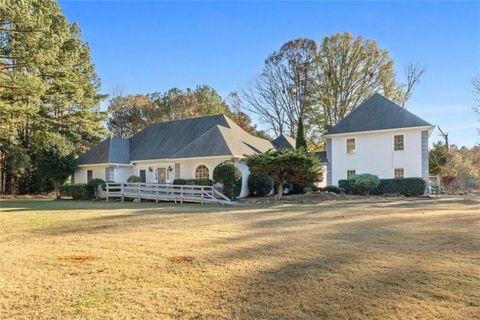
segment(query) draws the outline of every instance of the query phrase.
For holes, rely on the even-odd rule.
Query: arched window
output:
[[[209,168],[204,165],[199,165],[196,169],[195,174],[195,178],[198,179],[209,179]]]

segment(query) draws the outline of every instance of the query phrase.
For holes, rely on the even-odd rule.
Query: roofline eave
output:
[[[323,136],[327,138],[333,137],[336,137],[352,135],[368,134],[375,133],[385,133],[404,130],[414,131],[423,129],[427,129],[431,132],[433,130],[435,126],[433,125],[426,125],[426,126],[408,127],[394,128],[388,129],[372,130],[360,131],[356,131],[339,133],[327,134]]]

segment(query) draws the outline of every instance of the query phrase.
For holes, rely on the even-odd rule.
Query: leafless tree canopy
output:
[[[422,66],[417,63],[409,63],[405,69],[406,83],[404,86],[405,93],[404,94],[404,98],[401,105],[404,107],[405,103],[409,100],[413,92],[413,89],[417,86],[420,81],[421,78],[425,72],[425,67]]]
[[[396,81],[393,63],[387,51],[378,47],[375,41],[353,36],[347,32],[326,37],[318,48],[314,40],[306,39],[297,39],[288,42],[266,59],[263,71],[243,92],[248,111],[254,114],[276,135],[283,133],[295,136],[298,119],[302,115],[304,120],[307,138],[312,145],[318,145],[321,141],[321,135],[327,131],[329,126],[335,125],[364,100],[377,92],[402,105],[408,100],[425,70],[417,64],[412,64],[407,67],[406,73],[407,83],[403,86]]]

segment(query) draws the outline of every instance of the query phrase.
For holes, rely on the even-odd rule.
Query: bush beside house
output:
[[[176,185],[194,185],[207,186],[211,186],[213,185],[213,181],[209,179],[174,179],[173,183],[171,184]]]
[[[250,174],[248,180],[248,186],[250,193],[251,196],[255,196],[260,197],[268,195],[273,189],[274,187],[274,181],[272,177],[265,175],[255,176],[257,175]]]
[[[393,194],[398,194],[406,196],[419,196],[423,195],[426,187],[426,183],[422,178],[416,177],[412,177],[408,178],[402,178],[384,179],[380,179],[380,182],[376,188],[370,193],[376,195]],[[345,193],[350,194],[357,194],[354,184],[354,178],[349,180],[339,180],[339,187],[345,190]]]
[[[240,171],[233,162],[229,161],[225,161],[216,166],[213,172],[213,179],[214,183],[219,183],[223,186],[221,187],[223,194],[232,200],[234,200],[239,196],[241,192],[242,182],[242,175]]]

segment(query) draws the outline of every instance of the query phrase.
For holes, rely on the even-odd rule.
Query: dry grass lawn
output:
[[[291,204],[260,206],[226,206],[85,202],[38,200],[0,200],[0,319],[9,319],[320,319],[480,319],[480,199],[467,199],[462,201],[393,203],[382,200],[323,202],[319,204]]]

